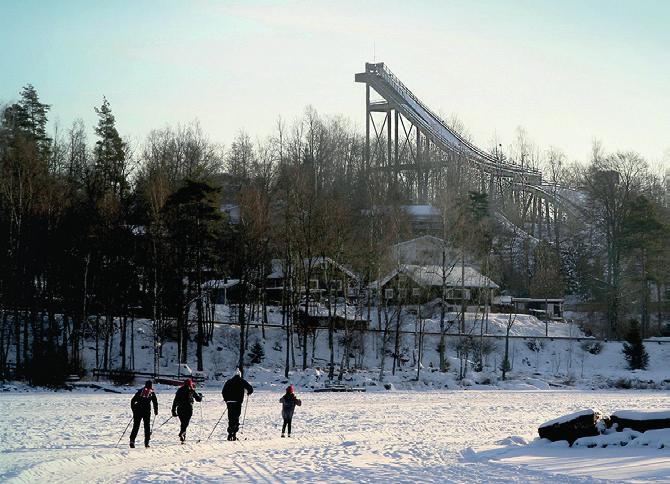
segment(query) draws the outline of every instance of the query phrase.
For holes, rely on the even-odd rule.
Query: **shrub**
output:
[[[542,340],[536,339],[532,339],[525,342],[528,349],[534,352],[538,352],[542,350],[544,347],[544,343]]]
[[[581,346],[582,351],[587,352],[593,355],[596,355],[601,353],[603,346],[601,342],[597,341],[591,342],[587,341],[582,343]]]
[[[110,376],[114,384],[119,385],[130,385],[134,383],[135,379],[133,372],[126,370],[113,371]]]
[[[36,349],[32,359],[26,370],[29,381],[32,385],[54,387],[60,387],[64,386],[70,370],[67,355],[62,349],[55,346],[47,346]]]
[[[630,389],[632,388],[632,384],[630,380],[625,378],[619,378],[619,379],[615,381],[614,386],[619,389]]]
[[[505,373],[510,372],[512,368],[511,369],[511,364],[509,360],[510,359],[504,358],[503,359],[500,366],[500,371],[504,372]]]
[[[476,340],[474,344],[474,351],[479,352],[481,345],[481,351],[482,355],[487,356],[497,351],[498,350],[498,346],[494,340],[489,338],[483,338],[483,340]]]
[[[649,356],[644,346],[637,321],[631,319],[629,330],[626,337],[626,341],[623,346],[623,352],[626,359],[631,370],[640,369],[646,369],[648,364]]]
[[[252,346],[249,352],[249,359],[251,364],[257,364],[261,363],[265,356],[264,346],[257,340]]]

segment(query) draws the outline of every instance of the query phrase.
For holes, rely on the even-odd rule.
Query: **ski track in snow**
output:
[[[200,437],[205,439],[223,411],[220,393],[206,390],[202,421],[197,403],[185,446],[177,444],[178,420],[173,419],[159,429],[159,425],[168,418],[173,392],[159,391],[159,412],[150,450],[142,446],[142,429],[137,439],[138,449],[128,449],[128,432],[116,448],[115,444],[130,418],[130,394],[70,393],[1,394],[0,404],[0,482],[109,482],[128,481],[269,482],[324,481],[347,482],[601,482],[591,476],[550,474],[543,466],[517,465],[511,457],[505,464],[497,460],[463,458],[465,449],[495,445],[499,440],[516,435],[532,440],[539,424],[559,415],[591,407],[608,413],[618,409],[664,410],[668,407],[667,395],[661,392],[501,391],[450,391],[328,394],[302,393],[303,405],[296,410],[292,438],[281,439],[279,392],[257,391],[250,399],[246,423],[238,442],[225,442],[226,416],[210,441],[194,442]],[[670,480],[670,468],[665,475]]]

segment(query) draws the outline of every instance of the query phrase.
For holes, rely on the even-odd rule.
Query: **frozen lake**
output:
[[[178,445],[176,418],[155,431],[150,450],[141,446],[141,430],[137,449],[128,449],[128,433],[117,449],[115,445],[130,418],[130,394],[86,393],[5,393],[0,395],[0,481],[36,482],[201,481],[294,482],[334,481],[339,482],[595,482],[595,477],[632,478],[612,467],[610,474],[599,473],[597,465],[580,472],[560,464],[560,458],[570,459],[573,449],[558,449],[556,455],[525,459],[516,454],[507,458],[490,458],[480,451],[516,435],[532,441],[539,424],[560,415],[591,407],[607,414],[618,409],[662,410],[670,406],[667,392],[508,391],[453,391],[366,393],[299,393],[304,405],[296,410],[292,439],[281,439],[280,392],[256,391],[250,401],[244,430],[238,442],[225,442],[225,417],[211,441],[196,443],[198,437],[206,438],[223,411],[220,393],[212,387],[205,391],[202,417],[197,403],[186,445]],[[645,480],[670,480],[670,449],[647,449],[632,460],[649,459],[657,467]],[[174,388],[158,387],[159,409],[156,427],[169,417]],[[607,457],[609,467],[618,465],[611,458],[615,450],[599,454],[593,449],[593,458]],[[542,465],[542,458],[552,458],[554,466]]]

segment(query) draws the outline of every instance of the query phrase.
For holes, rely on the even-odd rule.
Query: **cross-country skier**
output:
[[[236,434],[239,429],[239,418],[241,413],[242,405],[244,399],[245,389],[247,395],[253,394],[253,388],[246,380],[242,378],[240,370],[237,369],[234,376],[225,383],[222,390],[223,398],[227,405],[228,421],[229,421],[228,430],[228,436],[227,440],[232,441],[237,440]]]
[[[296,405],[301,407],[301,400],[295,395],[293,386],[288,386],[285,395],[280,398],[280,403],[282,403],[282,410],[283,424],[281,437],[285,438],[285,432],[288,428],[288,437],[291,437],[291,424]]]
[[[153,404],[154,415],[158,415],[158,404],[156,395],[152,388],[152,381],[148,380],[145,384],[144,388],[138,390],[131,400],[131,406],[134,421],[132,431],[130,435],[130,447],[135,448],[135,440],[139,430],[140,422],[144,420],[144,437],[145,447],[150,447],[149,443],[150,439],[151,431],[150,417],[151,413],[151,405]]]
[[[179,435],[180,442],[184,443],[186,437],[186,433],[193,411],[193,401],[202,402],[202,394],[195,391],[195,384],[189,377],[177,391],[174,398],[172,408],[172,416],[174,417],[178,416],[181,424]]]

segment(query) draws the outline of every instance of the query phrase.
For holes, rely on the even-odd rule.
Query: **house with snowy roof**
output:
[[[389,259],[399,264],[426,265],[442,265],[443,252],[447,263],[454,260],[460,260],[460,253],[442,239],[432,235],[423,235],[418,237],[392,245],[389,250]]]
[[[376,297],[380,296],[389,304],[421,304],[441,297],[443,286],[445,290],[445,302],[452,305],[460,305],[464,299],[467,305],[481,305],[488,298],[490,293],[494,293],[499,290],[499,286],[472,266],[448,266],[434,265],[401,264],[382,279],[371,284],[370,289]]]
[[[204,282],[201,287],[205,291],[209,294],[210,301],[215,304],[234,304],[239,303],[241,291],[240,280],[232,278],[225,278],[223,279],[214,279]],[[253,284],[247,283],[247,288],[254,288]]]
[[[405,205],[401,207],[406,214],[408,218],[414,234],[429,234],[433,233],[438,234],[442,233],[443,225],[443,221],[441,212],[437,207],[430,205]]]
[[[329,294],[333,297],[342,297],[346,296],[350,298],[356,297],[359,284],[359,278],[355,273],[340,263],[329,257],[322,257],[306,258],[301,261],[302,267],[292,268],[300,285],[295,289],[304,295],[308,286],[311,301],[317,301]],[[266,282],[266,291],[269,301],[281,302],[283,286],[290,283],[286,280],[288,269],[286,260],[274,258],[271,262],[271,270]],[[309,281],[305,281],[305,277],[309,277]]]

